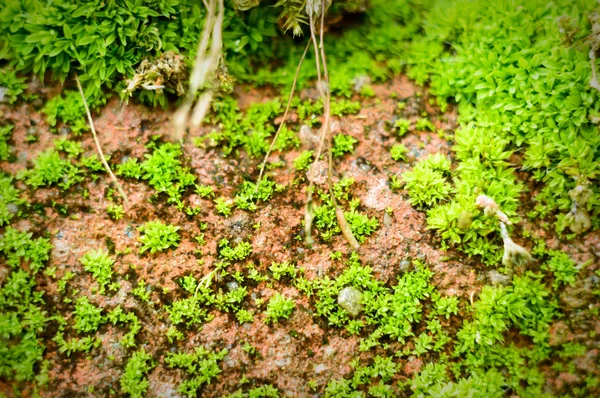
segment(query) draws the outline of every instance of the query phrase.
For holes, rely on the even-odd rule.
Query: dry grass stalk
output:
[[[184,102],[175,113],[173,117],[174,125],[173,138],[181,141],[189,122],[194,127],[198,127],[208,112],[214,90],[212,79],[218,67],[222,48],[222,27],[224,11],[223,0],[209,0],[204,2],[207,9],[207,17],[199,43],[193,69],[190,75],[190,86]],[[194,106],[196,95],[199,89],[205,90]]]
[[[320,14],[321,18],[320,22],[319,41],[317,44],[315,21],[315,15],[319,15],[319,11],[307,6],[307,12],[309,16],[309,20],[310,32],[315,54],[315,60],[317,72],[317,84],[324,106],[324,121],[314,162],[318,162],[322,154],[327,139],[328,162],[327,173],[327,184],[330,195],[334,203],[337,221],[345,238],[355,250],[359,248],[359,244],[354,235],[346,219],[342,210],[339,206],[332,188],[332,155],[330,127],[331,119],[330,105],[331,103],[331,95],[329,87],[329,77],[327,68],[325,52],[323,40],[324,32],[324,17],[326,9],[325,1],[321,1]],[[313,201],[314,182],[311,181],[307,190],[307,200],[305,210],[305,243],[311,244],[315,241],[312,237],[312,222],[314,218]],[[321,64],[323,70],[321,73]]]
[[[128,199],[122,187],[116,178],[109,166],[104,155],[97,136],[94,123],[87,102],[80,82],[76,73],[75,78],[78,88],[80,94],[82,98],[83,102],[87,115],[88,120],[98,153],[103,164],[105,168],[111,179],[115,184],[126,205],[130,204],[129,203]]]
[[[256,186],[256,191],[259,188],[262,178],[269,156],[273,149],[277,139],[286,122],[289,111],[295,90],[296,85],[300,70],[310,45],[310,40],[309,40],[301,58],[296,69],[290,94],[289,95],[285,111],[284,110],[283,118],[268,149],[261,166]]]

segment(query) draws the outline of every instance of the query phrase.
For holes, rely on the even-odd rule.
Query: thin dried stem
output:
[[[332,172],[333,166],[330,127],[331,111],[330,113],[331,96],[329,88],[329,77],[326,64],[325,52],[323,43],[324,29],[325,2],[322,2],[320,31],[319,34],[319,44],[317,44],[313,15],[309,13],[309,22],[311,37],[314,46],[318,83],[318,87],[324,106],[324,123],[321,132],[315,162],[319,161],[321,156],[326,138],[327,140],[328,159],[327,176],[327,186],[335,208],[337,220],[341,231],[345,238],[355,250],[359,248],[359,244],[355,237],[346,219],[342,210],[339,206],[332,188]],[[314,183],[311,181],[307,190],[307,200],[305,214],[305,239],[306,243],[310,244],[314,242],[311,235],[312,226],[312,222],[314,218],[313,207],[313,197]],[[323,65],[323,73],[321,73],[321,61]]]
[[[256,186],[256,190],[258,191],[267,162],[270,155],[273,149],[277,139],[286,122],[289,111],[295,90],[296,85],[297,81],[302,65],[307,53],[310,46],[310,39],[306,46],[302,56],[297,66],[292,86],[291,91],[289,95],[286,107],[281,124],[279,126],[265,156],[260,169],[259,175]]]
[[[94,123],[87,102],[80,82],[76,73],[75,78],[79,92],[82,98],[83,102],[87,115],[88,120],[98,153],[103,164],[105,168],[111,179],[115,184],[126,205],[130,204],[129,203],[128,199],[122,187],[116,178],[109,166],[104,155],[97,136]]]
[[[224,12],[223,0],[204,1],[207,11],[207,17],[199,43],[194,65],[190,78],[190,86],[186,97],[183,103],[173,116],[174,126],[173,138],[180,141],[183,137],[190,117],[190,112],[199,89],[204,88],[209,79],[210,75],[215,73],[218,65],[222,47],[222,27]],[[197,102],[192,112],[191,119],[191,124],[195,127],[199,126],[207,113],[213,96],[214,88],[208,87]],[[218,13],[216,11],[218,1]]]

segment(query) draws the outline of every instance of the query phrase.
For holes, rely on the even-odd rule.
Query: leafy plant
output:
[[[110,283],[113,273],[113,265],[115,261],[109,256],[108,252],[101,249],[88,251],[84,256],[79,259],[87,271],[91,272],[98,282],[101,295],[105,290],[106,286]]]
[[[265,314],[264,323],[269,324],[275,322],[277,322],[281,319],[285,319],[289,318],[295,307],[295,303],[293,299],[287,298],[279,293],[277,291],[269,300]]]
[[[149,386],[149,382],[145,376],[149,371],[153,369],[155,365],[152,360],[152,356],[142,348],[132,354],[127,363],[123,374],[121,377],[120,382],[121,390],[126,394],[134,398],[144,397]]]
[[[347,135],[339,134],[333,137],[333,145],[332,152],[333,156],[340,157],[347,153],[353,153],[354,149],[354,145],[358,142],[354,137]]]
[[[153,254],[159,251],[163,251],[173,247],[178,247],[180,239],[179,235],[177,232],[180,228],[176,226],[165,224],[159,221],[150,221],[139,227],[138,230],[143,234],[138,239],[142,245],[139,252],[143,253],[149,250],[151,254]]]
[[[74,329],[81,333],[87,333],[96,331],[100,325],[106,322],[106,318],[102,314],[103,310],[93,305],[85,295],[77,299],[75,306]]]
[[[16,72],[13,68],[8,67],[0,69],[0,102],[6,102],[11,104],[15,103],[19,95],[24,92],[25,89],[27,89],[26,79],[23,77],[18,77]]]
[[[51,127],[56,128],[60,121],[69,127],[70,130],[76,135],[89,131],[89,127],[86,118],[86,113],[82,98],[77,91],[69,91],[64,96],[60,95],[54,97],[45,104],[43,111],[46,115],[48,123]]]
[[[210,351],[203,346],[195,347],[193,353],[169,353],[165,359],[166,364],[172,368],[179,368],[184,370],[188,374],[190,378],[182,382],[177,390],[187,397],[196,397],[199,391],[203,390],[203,384],[209,384],[222,372],[217,363],[227,355],[228,350],[224,349],[218,352]]]
[[[452,191],[451,185],[449,184],[445,175],[450,171],[450,162],[440,154],[435,154],[421,161],[414,166],[412,171],[408,171],[402,174],[402,178],[406,184],[406,188],[410,197],[409,201],[418,206],[431,206],[442,200],[446,199]]]

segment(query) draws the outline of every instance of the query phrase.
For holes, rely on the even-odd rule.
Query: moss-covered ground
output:
[[[290,3],[303,13],[305,1],[224,2],[223,55],[211,108],[201,127],[189,129],[183,140],[173,140],[171,118],[181,101],[207,12],[201,2],[167,0],[65,1],[9,0],[0,5],[0,396],[265,397],[291,396],[356,397],[591,397],[600,395],[600,108],[595,56],[600,46],[600,12],[595,1],[479,0],[334,1],[325,20],[325,42],[331,94],[332,187],[327,187],[327,155],[315,160],[325,109],[317,88],[315,58],[310,51],[300,70],[288,121],[275,142],[260,181],[260,166],[282,121],[295,70],[310,35],[306,25],[293,26]],[[127,89],[141,66],[162,63],[182,68],[163,80],[163,90]],[[80,78],[104,154],[128,200],[123,198],[99,158],[74,73]],[[305,207],[309,183],[315,186],[311,245],[306,243]],[[339,223],[338,205],[360,247],[354,251]],[[285,28],[305,33],[294,38]]]

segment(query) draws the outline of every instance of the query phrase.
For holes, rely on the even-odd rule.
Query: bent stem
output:
[[[318,89],[322,99],[324,107],[324,121],[315,158],[313,165],[318,162],[322,154],[326,138],[327,140],[328,159],[327,176],[327,182],[328,190],[333,201],[336,213],[337,220],[343,235],[348,242],[355,250],[359,248],[359,244],[354,235],[346,219],[342,210],[339,206],[332,188],[332,155],[330,125],[331,114],[330,110],[331,98],[329,87],[329,77],[327,69],[325,53],[323,41],[324,29],[325,2],[321,2],[321,16],[319,38],[319,43],[317,44],[315,29],[315,23],[313,14],[309,12],[309,22],[311,38],[314,47]],[[314,184],[311,180],[307,192],[307,199],[305,211],[305,242],[311,245],[314,241],[311,234],[312,226],[312,222],[314,218],[313,199]],[[321,61],[323,66],[323,72],[321,72]]]
[[[302,56],[297,66],[290,94],[289,95],[286,107],[281,124],[280,124],[270,145],[265,156],[261,166],[258,179],[256,185],[256,193],[258,191],[266,165],[269,156],[273,149],[277,139],[286,122],[289,111],[295,90],[300,70],[307,53],[310,46],[310,39],[306,46]]]
[[[109,166],[104,155],[97,136],[94,123],[80,82],[76,73],[75,78],[79,92],[82,98],[83,102],[87,115],[88,120],[98,153],[105,169],[116,186],[118,191],[122,197],[126,205],[130,204],[129,203],[128,199],[121,185],[116,178]]]

